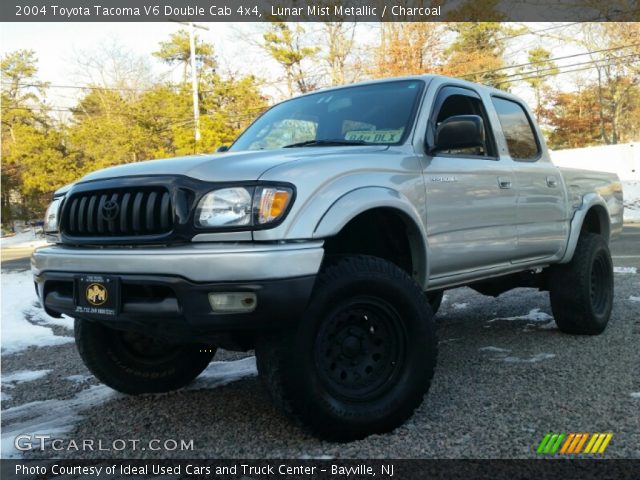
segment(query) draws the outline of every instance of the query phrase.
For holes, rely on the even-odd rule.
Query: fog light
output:
[[[209,301],[213,311],[219,313],[233,313],[250,312],[254,311],[257,305],[257,299],[256,294],[248,292],[231,292],[227,293],[209,293]]]

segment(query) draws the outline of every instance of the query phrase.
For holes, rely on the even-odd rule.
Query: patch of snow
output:
[[[634,392],[630,393],[630,395],[633,399],[634,398],[640,399],[640,392]]]
[[[624,218],[624,222],[640,222],[640,181],[622,181],[623,188]]]
[[[527,323],[524,328],[522,332],[530,332],[542,330],[557,330],[558,328],[555,321],[552,317],[551,320],[546,323]]]
[[[630,296],[629,299],[629,301],[636,302],[640,302],[640,297],[632,296]]]
[[[33,371],[25,370],[12,373],[2,375],[1,381],[3,388],[11,388],[17,384],[33,381],[42,378],[47,375],[52,371],[50,370],[37,370]]]
[[[499,321],[527,321],[545,323],[553,320],[553,317],[544,312],[540,312],[540,308],[536,308],[529,311],[530,312],[526,315],[510,317],[502,317],[494,318],[488,321],[488,323]]]
[[[254,356],[232,361],[220,361],[212,362],[197,378],[187,389],[192,390],[211,388],[219,387],[246,377],[250,377],[257,376],[256,358]]]
[[[91,375],[68,375],[70,376],[64,377],[64,379],[76,383],[83,383],[93,378],[93,376]]]
[[[446,294],[443,294],[442,302],[440,303],[443,303],[448,302],[449,298],[450,297]]]
[[[468,303],[453,303],[452,306],[454,310],[463,310],[467,308],[468,307]]]
[[[492,346],[485,346],[487,347],[483,347],[479,348],[479,351],[489,352],[502,353],[507,353],[511,352],[511,350]]]
[[[488,346],[479,348],[480,351],[494,353],[495,355],[492,360],[497,361],[503,361],[509,363],[536,363],[553,358],[557,355],[549,353],[539,353],[528,358],[524,358],[513,355],[510,355],[511,351],[512,350],[493,346]]]
[[[549,359],[553,358],[557,355],[549,353],[540,353],[528,358],[523,358],[515,356],[510,356],[503,358],[503,361],[510,363],[535,363],[543,361]]]
[[[614,267],[613,269],[614,273],[623,274],[636,274],[637,272],[637,268],[635,267]]]
[[[72,337],[54,335],[51,328],[43,326],[47,324],[56,325],[64,322],[65,327],[71,325],[70,319],[55,319],[46,315],[43,310],[36,306],[37,299],[33,284],[33,278],[31,272],[21,272],[3,273],[1,280],[2,291],[0,312],[2,333],[1,348],[3,354],[15,353],[32,346],[44,346],[59,345],[74,342]],[[28,315],[37,326],[26,320]]]
[[[25,314],[31,323],[34,324],[44,326],[58,326],[63,327],[71,331],[74,329],[74,319],[63,314],[61,318],[52,317],[45,313],[43,309],[40,307],[39,302],[33,305],[29,308],[25,309]]]
[[[540,325],[536,325],[536,329],[543,330],[548,330],[556,329],[558,328],[556,323],[554,319],[551,319],[551,321],[547,323]]]
[[[38,237],[33,229],[28,230],[14,235],[0,238],[0,246],[3,248],[22,248],[43,246],[47,244],[46,240]]]
[[[335,458],[334,456],[326,455],[327,454],[317,455],[312,455],[304,454],[299,457],[299,459],[306,460],[331,460]]]
[[[104,385],[98,385],[87,388],[70,399],[37,401],[2,410],[3,425],[1,441],[1,458],[21,458],[22,452],[14,448],[14,441],[16,436],[24,433],[33,434],[44,434],[59,437],[73,429],[76,423],[82,420],[82,411],[97,407],[108,401],[119,397],[121,395]],[[188,389],[193,390],[219,387],[243,378],[257,375],[256,362],[255,356],[239,360],[226,362],[212,362],[209,366]]]
[[[90,408],[96,407],[117,396],[115,392],[107,386],[99,385],[84,390],[71,399],[37,401],[2,410],[3,426],[1,440],[1,458],[20,458],[23,453],[15,448],[14,443],[16,436],[27,433],[33,435],[37,434],[59,436],[70,431],[81,418],[81,412]]]
[[[7,401],[11,399],[12,397],[6,393],[4,392],[0,392],[0,401]]]

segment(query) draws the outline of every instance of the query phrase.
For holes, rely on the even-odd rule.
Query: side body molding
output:
[[[428,244],[425,227],[420,214],[414,207],[411,202],[398,191],[383,187],[363,187],[351,191],[338,198],[327,210],[317,223],[313,233],[314,240],[333,236],[337,234],[352,220],[362,213],[375,209],[382,208],[394,211],[402,218],[406,225],[414,266],[413,276],[424,289],[427,285],[428,273],[428,264],[427,260]]]
[[[566,250],[559,263],[569,263],[573,257],[581,231],[582,226],[589,211],[595,207],[599,216],[601,228],[606,241],[608,242],[611,234],[610,228],[611,224],[609,213],[605,199],[600,195],[596,193],[588,193],[583,197],[581,206],[575,212],[571,221],[568,241]]]

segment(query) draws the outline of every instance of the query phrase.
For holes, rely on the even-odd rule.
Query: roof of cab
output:
[[[421,75],[414,75],[382,78],[357,82],[353,83],[334,86],[319,89],[291,98],[296,98],[316,94],[314,93],[326,92],[356,86],[384,83],[403,80],[419,80],[428,82],[434,79],[439,79],[451,81],[461,85],[465,85],[472,88],[484,90],[490,93],[498,94],[505,96],[515,97],[514,95],[505,90],[498,89],[493,87],[472,82],[458,78],[441,75],[431,74],[425,74]]]

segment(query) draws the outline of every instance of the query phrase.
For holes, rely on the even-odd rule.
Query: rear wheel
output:
[[[207,367],[215,353],[215,349],[201,347],[194,345],[174,345],[154,339],[138,333],[111,329],[99,323],[81,319],[75,319],[75,340],[80,355],[87,367],[96,378],[113,389],[127,394],[158,393],[174,390],[189,384]]]
[[[390,431],[403,423],[421,402],[430,384],[436,360],[436,342],[430,308],[419,286],[403,271],[391,263],[374,257],[356,256],[344,258],[320,275],[310,305],[296,330],[261,340],[257,347],[258,369],[277,405],[296,416],[315,433],[326,439],[342,441],[362,438],[370,434]]]
[[[614,292],[613,267],[610,253],[607,243],[600,235],[584,232],[579,239],[572,261],[568,264],[556,265],[550,271],[550,293],[551,307],[556,322],[560,330],[567,333],[596,335],[603,332],[607,325],[612,311]]]

